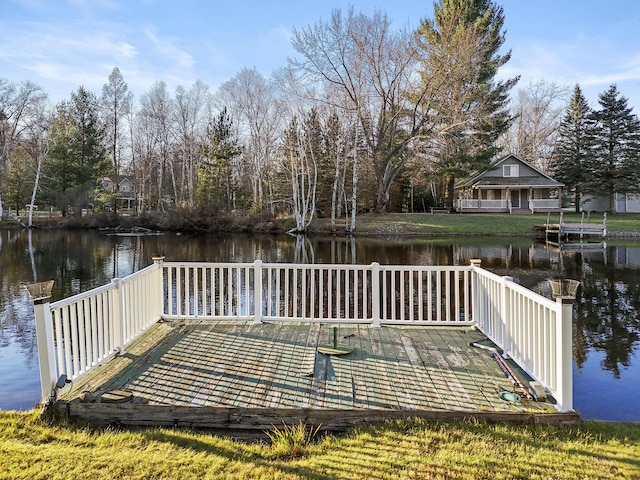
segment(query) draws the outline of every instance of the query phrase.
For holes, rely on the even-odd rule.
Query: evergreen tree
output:
[[[576,84],[571,100],[559,127],[559,136],[553,151],[553,174],[557,180],[563,182],[568,189],[573,192],[576,212],[579,212],[584,185],[587,179],[585,167],[591,153],[590,143],[591,139],[592,123],[590,116],[591,110],[584,96],[580,87]]]
[[[80,86],[77,92],[72,93],[70,102],[62,102],[58,105],[51,132],[54,145],[49,154],[51,161],[48,176],[52,181],[50,189],[61,210],[65,216],[70,205],[79,208],[86,207],[91,201],[98,180],[113,171],[111,170],[104,145],[104,129],[98,117],[98,103],[95,95]]]
[[[455,179],[469,175],[472,171],[486,168],[497,151],[495,144],[498,137],[508,129],[511,119],[507,105],[509,91],[518,81],[518,77],[502,81],[496,81],[497,70],[510,59],[510,51],[501,56],[498,52],[505,40],[503,30],[504,18],[503,9],[491,0],[441,0],[434,4],[434,20],[424,20],[416,34],[418,48],[423,52],[423,83],[431,82],[436,90],[433,106],[437,117],[439,135],[436,139],[436,160],[438,173],[447,180],[447,204],[452,207]]]
[[[242,152],[238,140],[233,134],[233,124],[225,107],[215,120],[207,126],[206,138],[200,146],[198,151],[202,158],[199,168],[197,198],[200,207],[207,206],[215,211],[222,210],[229,212],[234,208],[238,188],[234,176],[233,160]]]
[[[9,206],[15,208],[17,215],[20,215],[20,211],[29,201],[34,175],[31,159],[24,147],[20,146],[12,150],[9,160],[4,178],[4,182],[0,185],[0,189],[4,198]]]
[[[588,177],[586,182],[584,191],[590,194],[608,198],[610,203],[610,211],[614,211],[615,194],[640,193],[640,121],[632,112],[632,108],[628,106],[628,99],[620,95],[615,84],[599,96],[600,109],[591,113],[590,118],[593,122],[592,141],[592,154],[588,159],[586,167]]]

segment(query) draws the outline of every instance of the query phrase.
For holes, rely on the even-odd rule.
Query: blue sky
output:
[[[432,1],[396,0],[385,2],[381,0],[280,1],[276,0],[179,0],[0,0],[0,77],[14,81],[29,79],[41,85],[54,103],[66,98],[82,84],[99,95],[114,65],[118,67],[135,96],[145,93],[155,80],[164,80],[171,91],[178,85],[188,87],[199,78],[214,90],[244,67],[255,68],[266,76],[287,63],[287,57],[294,55],[289,39],[291,29],[305,27],[321,19],[327,20],[333,8],[348,9],[351,4],[356,10],[369,14],[377,8],[386,11],[397,27],[416,27],[422,19],[433,15]],[[640,115],[640,3],[636,0],[503,0],[498,2],[505,11],[506,47],[512,50],[512,60],[501,70],[501,76],[521,75],[520,89],[533,81],[543,80],[572,87],[579,82],[592,107],[597,107],[597,96],[615,82],[636,113]]]

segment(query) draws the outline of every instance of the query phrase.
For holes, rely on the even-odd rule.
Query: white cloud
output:
[[[190,67],[195,64],[195,60],[192,55],[182,50],[176,45],[174,39],[165,38],[161,38],[155,33],[155,29],[152,27],[146,27],[144,32],[149,40],[153,43],[155,51],[161,56],[174,61],[184,67]]]
[[[618,83],[622,94],[631,98],[640,95],[640,56],[635,49],[626,47],[625,42],[617,42],[608,37],[590,36],[582,34],[561,42],[542,40],[521,39],[519,43],[512,46],[512,59],[501,69],[500,78],[509,78],[521,74],[521,80],[516,88],[522,88],[531,82],[542,80],[572,87],[577,83],[582,87],[585,94],[593,103],[599,93],[605,90],[613,83]]]

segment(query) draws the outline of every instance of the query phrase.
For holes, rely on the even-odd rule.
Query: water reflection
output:
[[[360,238],[272,236],[193,236],[169,234],[156,236],[110,236],[100,232],[54,231],[0,231],[0,408],[32,408],[39,397],[35,333],[32,309],[23,285],[34,281],[55,280],[52,301],[107,283],[115,276],[121,277],[152,263],[151,256],[163,255],[169,260],[234,262],[261,260],[268,262],[357,263],[448,265],[467,265],[471,258],[481,258],[483,266],[500,275],[509,275],[521,284],[550,297],[549,278],[560,277],[573,278],[581,282],[574,311],[575,405],[585,418],[631,420],[640,421],[640,414],[633,405],[615,410],[604,404],[610,396],[636,398],[640,392],[640,280],[640,243],[628,243],[593,249],[562,251],[535,244],[530,239],[473,237],[469,238]]]
[[[638,269],[640,265],[640,249],[621,246],[608,250],[604,256],[604,261],[591,261],[582,255],[576,265],[577,272],[582,282],[582,292],[576,306],[576,313],[574,341],[575,360],[579,368],[583,365],[589,350],[599,350],[605,353],[602,363],[603,368],[612,372],[615,378],[620,378],[621,370],[631,366],[631,358],[637,350],[640,330],[640,282],[638,278]]]

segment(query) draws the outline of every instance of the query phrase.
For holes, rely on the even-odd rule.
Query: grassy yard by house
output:
[[[386,214],[365,214],[357,216],[356,225],[356,234],[383,235],[387,234],[428,235],[534,235],[534,225],[547,223],[547,214],[521,215],[497,214],[461,214],[390,213]],[[610,236],[640,236],[640,214],[617,214],[607,216],[606,225]],[[312,230],[322,232],[330,231],[330,221],[326,217],[313,220]],[[564,223],[580,223],[583,219],[581,215],[571,212],[563,215]],[[598,212],[584,217],[584,222],[601,224],[604,216]],[[559,214],[549,215],[549,223],[559,223]],[[345,220],[341,218],[337,231],[344,231]]]
[[[133,431],[104,430],[100,431],[69,425],[52,426],[38,420],[36,412],[1,412],[0,417],[0,479],[65,479],[88,478],[133,479],[398,479],[635,479],[640,478],[640,425],[585,422],[577,427],[558,427],[529,424],[525,425],[495,424],[479,422],[450,422],[403,421],[354,429],[345,435],[321,438],[287,451],[268,441],[245,443],[200,432],[166,429],[149,429]]]

